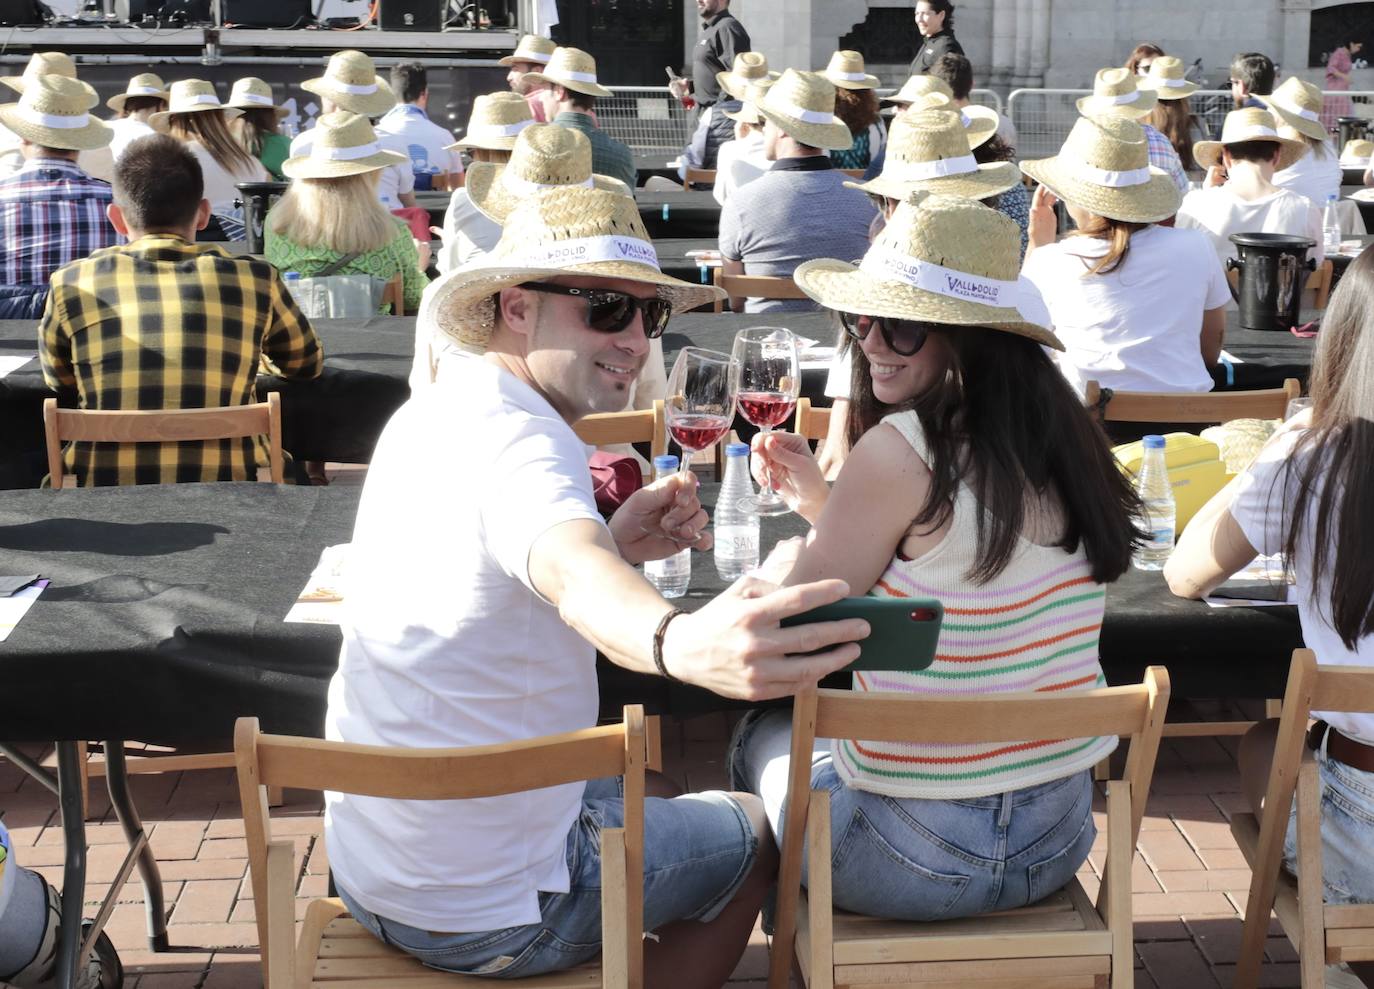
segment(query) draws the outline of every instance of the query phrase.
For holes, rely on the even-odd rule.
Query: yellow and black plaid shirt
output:
[[[100,250],[53,273],[45,311],[38,328],[40,357],[48,387],[77,389],[80,408],[107,410],[166,410],[244,405],[255,401],[255,381],[259,368],[281,377],[311,379],[321,374],[323,355],[319,340],[273,268],[265,261],[229,256],[216,245],[190,243],[173,235],[148,235],[128,245]],[[84,486],[254,479],[256,466],[269,463],[265,436],[244,439],[133,444],[71,443],[64,452],[65,464]]]

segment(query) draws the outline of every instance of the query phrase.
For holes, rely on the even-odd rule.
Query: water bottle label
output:
[[[715,544],[715,555],[719,558],[757,563],[759,550],[759,531],[757,526],[745,525],[717,525],[714,530]]]
[[[1171,524],[1167,526],[1155,526],[1151,528],[1149,538],[1144,547],[1147,551],[1158,550],[1168,551],[1173,548],[1175,540],[1175,527]]]

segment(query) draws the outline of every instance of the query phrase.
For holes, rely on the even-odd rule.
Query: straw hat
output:
[[[763,100],[771,83],[770,80],[765,82],[751,85],[745,90],[741,108],[737,111],[722,111],[726,117],[739,122],[761,126],[764,118],[758,113],[757,104]]]
[[[1249,141],[1258,140],[1273,142],[1281,148],[1278,169],[1288,168],[1305,153],[1306,147],[1303,143],[1280,136],[1273,116],[1269,111],[1258,108],[1245,108],[1229,112],[1225,118],[1220,141],[1197,141],[1193,147],[1194,159],[1204,167],[1211,167],[1220,163],[1223,146]]]
[[[817,73],[800,71],[789,68],[755,106],[761,116],[771,121],[796,141],[813,147],[831,150],[846,150],[852,146],[853,139],[848,127],[834,112],[836,98],[834,85]]]
[[[1126,68],[1107,68],[1097,71],[1092,95],[1079,99],[1076,104],[1080,113],[1087,116],[1107,115],[1124,117],[1131,120],[1139,120],[1149,113],[1158,104],[1158,97],[1153,90],[1138,88],[1136,75]]]
[[[329,100],[339,109],[374,117],[384,114],[395,105],[396,99],[387,81],[376,73],[373,61],[368,55],[356,50],[342,50],[329,57],[324,76],[307,80],[302,83],[302,88]]]
[[[517,62],[525,62],[547,64],[558,46],[552,41],[539,35],[527,34],[522,37],[513,53],[498,60],[498,64],[508,67]]]
[[[626,196],[634,195],[625,184],[611,177],[593,174],[591,144],[583,132],[553,124],[535,124],[522,130],[517,137],[508,163],[474,162],[468,170],[465,185],[470,201],[482,213],[497,223],[504,223],[511,212],[532,194],[542,189],[560,186],[579,186],[598,189]]]
[[[910,76],[897,93],[879,100],[882,105],[905,106],[920,101],[927,102],[925,98],[933,94],[941,94],[951,105],[953,101],[953,93],[947,83],[935,76],[922,74]]]
[[[718,72],[716,78],[719,85],[730,96],[739,100],[746,99],[745,92],[752,86],[760,86],[766,88],[779,78],[780,73],[769,70],[766,56],[755,51],[736,53],[731,70]]]
[[[878,77],[865,73],[864,59],[861,53],[851,50],[840,50],[833,53],[827,67],[821,74],[837,87],[851,90],[874,89],[880,85],[881,81]]]
[[[287,177],[316,179],[345,177],[374,171],[408,161],[403,153],[381,149],[372,125],[365,116],[347,111],[336,111],[319,116],[314,131],[315,136],[308,154],[286,159],[280,168]]]
[[[1057,156],[1046,159],[1020,162],[1021,171],[1047,187],[1058,197],[1101,216],[1128,222],[1152,223],[1174,215],[1181,204],[1181,193],[1167,173],[1149,164],[1145,134],[1140,124],[1121,116],[1079,117]]]
[[[1027,318],[1027,314],[1043,308],[1033,287],[1020,276],[1020,235],[1015,220],[970,199],[918,191],[900,204],[858,265],[830,258],[803,262],[792,276],[803,293],[827,308],[863,315],[992,328],[1020,335],[1061,351],[1065,347],[1050,329]]]
[[[75,79],[77,75],[75,63],[71,56],[61,52],[33,52],[21,76],[10,76],[0,77],[0,82],[17,92],[22,93],[26,84],[33,79],[46,75],[56,75]]]
[[[113,140],[113,131],[105,124],[90,115],[89,110],[94,104],[90,87],[74,79],[58,75],[34,77],[27,81],[19,102],[0,106],[0,123],[24,140],[41,146],[69,150],[88,151],[106,147]]]
[[[918,190],[982,199],[1003,193],[1020,182],[1020,174],[1012,162],[978,164],[974,158],[957,111],[935,109],[909,112],[894,120],[889,136],[886,155],[881,174],[866,183],[844,182],[847,187],[859,189],[867,193],[901,200]]]
[[[598,84],[595,58],[578,48],[559,47],[555,51],[542,72],[525,73],[526,82],[541,82],[551,85],[559,85],[582,94],[598,97],[609,97],[613,95],[610,90]]]
[[[1138,89],[1153,91],[1159,100],[1173,100],[1186,98],[1196,91],[1199,87],[1185,78],[1186,69],[1182,60],[1178,56],[1157,56],[1152,62],[1148,73],[1144,76],[1138,76],[1136,80]]]
[[[167,133],[170,117],[175,114],[220,110],[226,120],[242,115],[240,110],[226,107],[220,101],[212,83],[202,80],[191,79],[174,82],[171,86],[167,110],[153,113],[148,118],[149,125],[155,130],[162,133]]]
[[[261,109],[272,109],[279,120],[291,114],[289,109],[275,104],[271,86],[262,79],[255,77],[246,77],[237,80],[233,85],[226,107],[245,111]]]
[[[659,296],[671,302],[675,312],[683,312],[724,298],[724,292],[711,286],[697,285],[663,274],[633,198],[600,190],[575,186],[541,190],[524,202],[507,217],[501,239],[482,264],[455,270],[432,284],[426,294],[437,329],[449,335],[462,349],[480,354],[486,350],[494,325],[493,295],[504,288],[563,275],[580,274],[630,280],[657,287]]]
[[[121,113],[128,98],[135,97],[150,97],[160,99],[165,102],[169,99],[169,92],[161,77],[153,73],[143,73],[130,78],[125,92],[113,96],[106,101],[106,106],[117,113]]]
[[[1274,114],[1283,123],[1307,137],[1323,141],[1330,136],[1326,127],[1320,122],[1320,114],[1323,104],[1323,94],[1317,86],[1290,75],[1271,95],[1256,95]]]
[[[528,103],[521,95],[508,91],[476,96],[471,115],[463,139],[446,147],[447,150],[466,149],[510,150],[514,147],[517,134],[535,122]]]
[[[1340,164],[1347,167],[1368,167],[1374,154],[1374,141],[1355,139],[1347,142],[1340,155]]]

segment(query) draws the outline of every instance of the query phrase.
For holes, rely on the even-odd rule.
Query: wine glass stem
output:
[[[686,474],[690,472],[690,461],[695,451],[690,450],[684,446],[679,445],[682,454],[678,470],[678,474]]]
[[[760,496],[765,500],[771,500],[779,496],[774,492],[771,474],[771,465],[765,456],[765,468],[764,473],[765,489]],[[761,437],[760,449],[765,451],[768,434],[772,431],[772,426],[762,426],[760,430]]]

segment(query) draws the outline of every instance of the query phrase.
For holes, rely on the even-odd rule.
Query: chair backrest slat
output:
[[[1316,683],[1312,692],[1311,708],[1315,710],[1334,710],[1353,713],[1374,713],[1374,679],[1368,667],[1321,665],[1317,667]]]
[[[1223,423],[1240,418],[1274,419],[1284,417],[1288,401],[1300,396],[1300,383],[1295,379],[1286,379],[1282,388],[1246,391],[1194,393],[1114,392],[1102,413],[1104,421],[1196,423],[1203,424]],[[1097,406],[1102,391],[1096,381],[1088,381],[1085,387],[1085,403],[1090,410]]]

